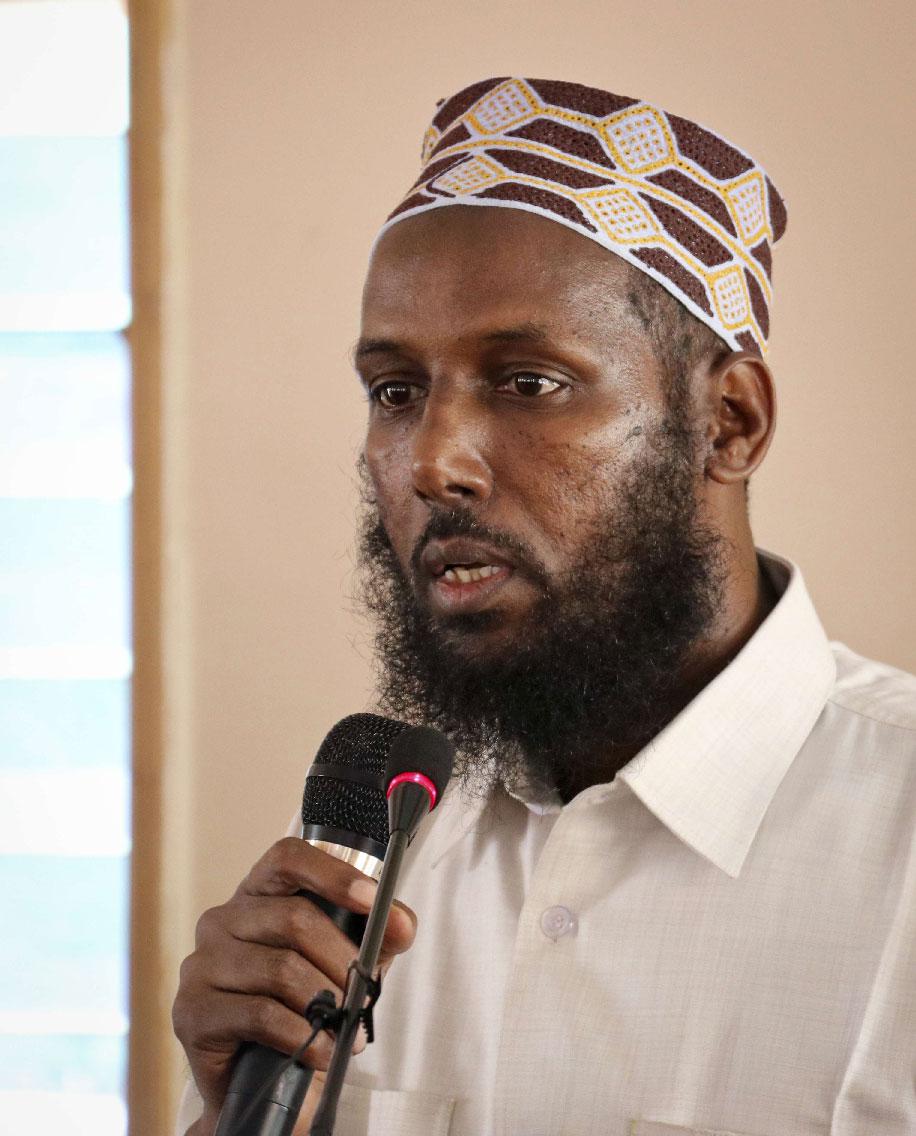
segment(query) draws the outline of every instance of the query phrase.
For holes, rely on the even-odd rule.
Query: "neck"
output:
[[[706,634],[695,646],[683,668],[677,685],[671,696],[664,724],[674,719],[735,657],[774,607],[779,597],[767,575],[760,569],[749,530],[746,538],[729,559],[718,617]],[[589,786],[608,782],[653,738],[654,733],[628,745],[603,745],[592,753],[580,756],[574,771],[559,768],[556,773],[556,787],[564,804]]]

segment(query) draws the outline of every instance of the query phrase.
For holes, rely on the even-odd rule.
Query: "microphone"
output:
[[[385,775],[390,834],[382,871],[357,960],[351,967],[350,979],[345,992],[342,1016],[321,1097],[310,1130],[310,1136],[332,1136],[338,1102],[365,1000],[371,989],[375,1000],[380,988],[374,976],[397,881],[404,855],[422,819],[440,801],[451,775],[455,749],[445,735],[430,727],[409,727],[398,734],[393,743]]]
[[[303,836],[309,843],[346,862],[377,881],[381,874],[389,837],[385,771],[393,741],[409,727],[404,723],[372,714],[354,714],[338,722],[326,736],[307,775],[302,804]],[[214,1136],[287,1136],[293,1130],[314,1071],[295,1063],[284,1069],[289,1057],[269,1047],[247,1043],[240,1048]],[[368,917],[334,905],[323,897],[304,890],[299,893],[320,908],[357,946],[361,943]],[[267,1084],[271,1088],[261,1097]]]
[[[402,730],[393,740],[385,772],[386,796],[388,804],[388,827],[390,836],[399,831],[407,832],[410,843],[423,816],[433,809],[441,798],[451,776],[455,748],[447,737],[439,731],[429,727],[417,726]]]

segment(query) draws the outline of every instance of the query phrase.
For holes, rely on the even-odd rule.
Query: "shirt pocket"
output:
[[[718,1128],[704,1128],[688,1125],[678,1125],[657,1121],[636,1119],[632,1121],[627,1136],[753,1136],[753,1134]]]
[[[424,1091],[371,1089],[349,1083],[344,1085],[339,1104],[334,1131],[336,1136],[447,1136],[455,1103],[455,1099]]]

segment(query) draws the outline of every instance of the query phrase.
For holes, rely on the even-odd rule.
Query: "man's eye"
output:
[[[521,372],[513,375],[507,382],[503,384],[503,389],[508,389],[514,393],[529,397],[535,397],[547,395],[553,393],[561,388],[563,384],[557,381],[536,373]]]
[[[409,405],[419,397],[421,392],[419,387],[414,384],[403,382],[388,381],[379,384],[371,390],[370,397],[384,408],[389,409],[398,409]]]

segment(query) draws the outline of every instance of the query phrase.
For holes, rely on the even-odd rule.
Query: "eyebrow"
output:
[[[503,329],[498,329],[483,336],[483,342],[488,343],[498,343],[531,342],[544,343],[549,337],[549,332],[546,326],[527,321],[518,325]]]
[[[543,343],[550,337],[546,326],[527,321],[518,325],[489,332],[482,336],[482,342],[489,344],[497,344],[523,342],[532,342]],[[389,354],[402,353],[406,350],[405,345],[396,340],[383,338],[365,338],[358,341],[353,350],[353,358],[357,362],[375,354]]]
[[[395,340],[380,338],[365,338],[357,341],[352,351],[353,359],[357,361],[374,354],[386,353],[390,354],[403,351],[403,345]]]

